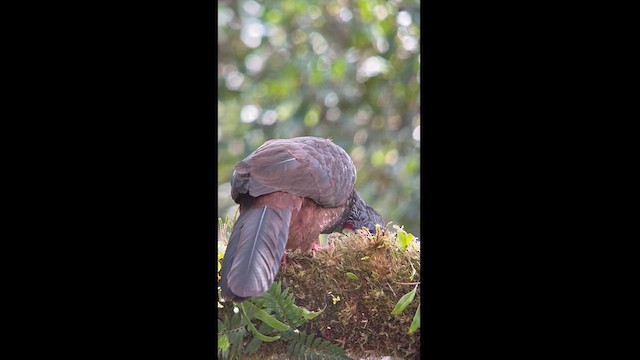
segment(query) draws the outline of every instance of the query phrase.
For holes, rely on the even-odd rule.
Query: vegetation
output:
[[[257,298],[239,304],[240,311],[236,312],[237,307],[232,311],[222,315],[223,320],[218,319],[218,355],[225,359],[254,355],[260,358],[265,358],[265,351],[257,351],[263,343],[270,343],[281,339],[287,343],[286,356],[303,359],[307,356],[322,359],[350,359],[343,348],[331,342],[297,329],[304,323],[320,314],[321,312],[311,312],[295,304],[293,295],[288,293],[288,289],[282,291],[280,282],[275,282],[268,292]],[[261,320],[259,330],[253,324],[254,320]],[[245,344],[245,335],[252,335],[250,341]]]
[[[267,293],[239,304],[227,303],[221,304],[218,313],[218,354],[224,358],[264,359],[301,358],[337,359],[390,356],[402,359],[419,359],[420,334],[419,311],[420,286],[420,243],[411,235],[397,226],[394,234],[388,226],[371,234],[365,229],[345,234],[333,233],[328,238],[329,245],[315,255],[293,252],[288,255],[286,267],[281,268],[274,284]],[[220,248],[223,253],[232,225],[232,220],[220,221]]]
[[[362,197],[388,220],[405,226],[379,229],[374,235],[362,230],[323,236],[321,243],[331,245],[314,256],[297,252],[289,254],[286,267],[281,269],[272,288],[264,295],[246,301],[236,308],[233,303],[218,304],[218,351],[222,358],[349,358],[391,356],[404,359],[419,358],[420,242],[419,180],[420,118],[420,29],[420,0],[219,0],[218,8],[218,212],[225,221],[220,220],[219,262],[223,262],[226,241],[231,231],[237,207],[231,198],[229,181],[235,164],[268,139],[310,135],[331,138],[351,155],[358,171],[356,186]]]
[[[420,236],[419,186],[420,110],[419,90],[420,32],[419,0],[277,0],[220,0],[218,4],[218,174],[218,211],[221,216],[233,216],[236,206],[230,196],[229,180],[235,164],[268,139],[311,135],[331,138],[351,155],[358,171],[356,187],[366,201],[381,212],[385,219],[403,224],[409,232]]]

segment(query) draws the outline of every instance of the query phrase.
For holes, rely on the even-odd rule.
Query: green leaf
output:
[[[317,65],[317,61],[314,61],[314,66],[311,67],[309,75],[309,83],[314,87],[318,87],[323,81],[323,73],[318,69]]]
[[[375,167],[380,167],[384,165],[384,161],[385,153],[383,150],[375,150],[371,156],[371,164]]]
[[[318,122],[320,118],[319,110],[318,112],[315,108],[308,111],[304,118],[304,122],[305,126],[310,127],[314,127]]]
[[[262,321],[271,327],[279,331],[284,331],[289,330],[289,326],[281,322],[272,316],[262,309],[258,308],[250,302],[246,302],[246,305],[252,308],[253,313],[254,317]]]
[[[257,337],[252,337],[250,341],[245,345],[244,353],[248,354],[252,354],[256,352],[264,342]],[[260,326],[257,326],[259,332],[268,335],[272,335],[271,331],[272,332],[276,332],[272,328],[265,323],[261,323]]]
[[[264,18],[266,22],[273,24],[277,24],[281,22],[283,16],[282,12],[277,9],[271,9],[265,14]]]
[[[265,342],[272,342],[280,339],[282,337],[278,336],[267,336],[259,332],[251,322],[245,311],[244,305],[246,304],[242,303],[241,302],[240,307],[240,308],[246,319],[248,325],[253,334],[259,339]]]
[[[259,332],[252,323],[248,323],[249,326],[252,331],[257,338],[265,342],[272,342],[280,339],[282,337],[278,336],[267,336]]]
[[[402,296],[401,298],[397,303],[391,313],[392,315],[396,315],[401,313],[413,300],[416,292],[417,286],[417,284],[412,291]]]
[[[321,247],[326,247],[327,245],[328,234],[320,234],[319,237],[319,242]]]
[[[266,324],[279,331],[285,331],[289,329],[289,326],[281,322],[261,309],[259,309],[256,313],[255,315],[257,319],[261,320],[266,323]]]
[[[286,356],[290,358],[292,356],[294,348],[297,343],[294,341],[290,341],[287,349]]]
[[[264,301],[263,307],[269,310],[269,313],[278,320],[286,324],[293,329],[297,328],[307,321],[303,315],[303,309],[295,304],[293,293],[292,295],[287,287],[282,291],[280,282],[276,281],[266,293],[256,299],[262,298]]]
[[[287,352],[287,356],[299,359],[342,359],[347,360],[352,358],[347,356],[343,348],[320,338],[315,338],[313,334],[308,334],[304,331],[296,334],[292,332],[292,336],[290,342]]]
[[[255,337],[250,340],[245,349],[244,352],[248,354],[251,354],[256,352],[262,343],[262,342],[259,338]]]
[[[415,276],[417,272],[411,261],[410,257],[409,260],[409,262],[412,269],[412,271],[409,277],[409,280],[412,281],[414,280],[414,276]]]
[[[310,320],[316,317],[323,312],[322,311],[322,310],[316,312],[312,312],[303,307],[301,307],[302,311],[302,315],[306,320]]]
[[[409,245],[413,239],[415,235],[406,232],[402,227],[398,227],[397,225],[394,225],[394,227],[397,231],[397,237],[401,251],[406,251]]]
[[[226,334],[222,334],[224,335],[218,336],[218,350],[221,351],[226,351],[229,349],[230,343],[227,335]]]
[[[408,334],[411,334],[420,328],[420,306],[419,304],[415,314],[412,322],[408,331]]]
[[[355,281],[359,280],[358,276],[353,273],[349,272],[346,273],[347,278],[351,279],[349,280],[353,280]]]
[[[345,59],[344,58],[340,58],[333,64],[332,69],[332,74],[334,79],[337,80],[342,79],[343,76],[347,68],[347,63]]]

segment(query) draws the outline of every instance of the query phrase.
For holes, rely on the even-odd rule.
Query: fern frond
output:
[[[256,352],[259,348],[262,345],[263,341],[257,337],[253,337],[248,343],[245,348],[244,352],[247,354],[252,354]],[[259,332],[266,335],[271,336],[278,333],[275,329],[271,328],[268,324],[262,322],[258,328]]]
[[[218,320],[218,356],[223,359],[233,359],[240,358],[242,347],[243,339],[246,333],[246,323],[239,314],[233,314],[232,318],[225,317],[223,321]]]
[[[301,307],[296,306],[293,294],[289,293],[289,288],[282,290],[280,282],[275,282],[266,293],[262,295],[265,307],[273,311],[273,316],[293,329],[296,329],[307,321],[303,315],[303,311]]]
[[[297,333],[292,331],[288,332],[290,343],[286,355],[295,359],[326,359],[349,360],[354,360],[346,355],[345,350],[341,347],[326,340],[319,338],[315,338],[312,334],[308,334],[304,331]]]

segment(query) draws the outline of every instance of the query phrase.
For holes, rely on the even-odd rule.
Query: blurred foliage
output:
[[[385,221],[404,226],[410,232],[420,237],[419,179],[420,115],[419,83],[420,45],[420,0],[331,0],[237,1],[223,0],[218,2],[218,210],[220,216],[233,216],[237,205],[231,199],[229,181],[234,165],[266,140],[310,135],[331,138],[351,155],[357,168],[357,189],[363,198],[383,215]]]

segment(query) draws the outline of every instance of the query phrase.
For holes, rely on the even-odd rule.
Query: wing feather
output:
[[[249,208],[239,216],[235,225],[226,250],[221,271],[221,281],[222,297],[226,299],[245,298],[260,295],[268,290],[273,282],[278,271],[287,241],[291,216],[291,209],[276,209],[265,207]]]
[[[355,167],[351,159],[343,149],[329,140],[313,137],[302,137],[291,139],[280,139],[268,141],[238,164],[232,177],[232,196],[236,202],[241,194],[247,194],[256,197],[278,191],[284,191],[295,195],[312,199],[321,206],[334,207],[344,205],[354,189],[356,176]]]

